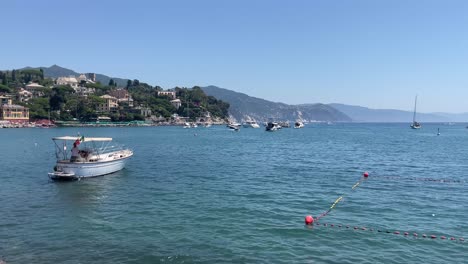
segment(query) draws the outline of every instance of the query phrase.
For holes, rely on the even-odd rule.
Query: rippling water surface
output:
[[[408,124],[311,124],[302,129],[285,129],[270,134],[261,129],[243,129],[239,132],[232,132],[223,127],[184,129],[177,127],[27,129],[0,129],[0,257],[8,263],[286,263],[461,263],[467,260],[468,243],[458,241],[468,235],[468,129],[463,125],[428,124],[419,130],[411,130]],[[133,149],[135,154],[124,170],[111,175],[74,182],[58,183],[49,181],[47,175],[54,165],[54,149],[51,136],[75,135],[79,132],[86,136],[109,136]],[[372,228],[375,232],[323,226],[305,227],[303,222],[306,215],[320,216],[343,193],[345,198],[319,222]],[[456,237],[457,241],[406,237],[402,234],[407,231],[411,233]],[[372,174],[352,192],[350,187],[360,179],[364,170]],[[378,230],[401,231],[400,235],[376,232]],[[437,181],[421,180],[428,177]],[[439,127],[442,135],[436,136]]]

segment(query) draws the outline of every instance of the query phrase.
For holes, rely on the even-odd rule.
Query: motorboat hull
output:
[[[133,153],[125,157],[117,157],[113,160],[108,161],[86,162],[71,162],[67,160],[58,161],[54,169],[55,171],[48,174],[51,179],[58,180],[70,180],[82,178],[94,177],[101,176],[113,173],[122,170],[125,166],[127,160],[131,157]]]

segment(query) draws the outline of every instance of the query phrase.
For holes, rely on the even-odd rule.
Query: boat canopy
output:
[[[96,137],[91,137],[73,136],[64,136],[60,137],[55,137],[51,139],[54,140],[70,140],[72,141],[79,140],[83,142],[100,141],[112,141],[112,138]]]

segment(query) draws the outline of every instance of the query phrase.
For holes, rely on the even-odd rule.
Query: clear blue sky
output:
[[[328,0],[280,1],[241,0],[231,1],[214,0],[120,1],[87,0],[79,1],[32,1],[2,1],[0,20],[2,26],[0,43],[0,69],[10,69],[28,66],[49,66],[55,64],[81,72],[94,72],[119,77],[135,79],[165,88],[215,85],[269,100],[293,104],[322,102],[327,103],[336,102],[378,108],[412,109],[415,94],[419,95],[418,108],[423,112],[468,112],[468,1],[395,0],[341,1]]]

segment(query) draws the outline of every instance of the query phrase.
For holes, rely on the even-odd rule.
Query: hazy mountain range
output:
[[[355,122],[412,122],[413,118],[413,111],[407,111],[391,109],[373,109],[360,106],[356,106],[341,104],[328,104],[331,106],[347,115]],[[468,113],[461,113],[457,114],[449,113],[416,113],[416,120],[420,122],[468,122]]]
[[[358,122],[412,122],[413,116],[413,112],[393,109],[373,109],[365,107],[342,104],[323,104],[319,103],[311,104],[290,105],[278,102],[273,102],[259,98],[249,96],[245,94],[213,86],[202,87],[206,94],[211,95],[226,102],[230,103],[230,114],[239,121],[250,117],[260,121],[264,121],[269,119],[284,120],[289,120],[293,121],[297,119],[323,121]],[[468,122],[468,113],[439,113],[417,113],[417,121],[422,122]],[[44,70],[45,77],[56,78],[62,76],[78,75],[81,73],[55,65],[48,67],[36,67]],[[128,79],[108,76],[96,73],[96,80],[107,86],[111,78],[120,86],[126,86]]]

